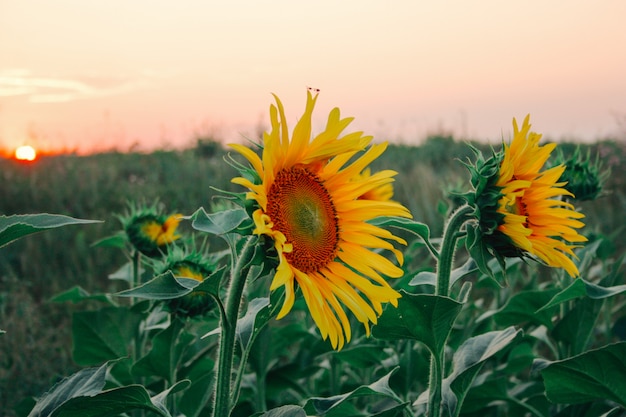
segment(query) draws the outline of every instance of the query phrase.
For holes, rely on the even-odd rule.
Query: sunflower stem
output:
[[[233,266],[231,270],[230,285],[227,296],[225,312],[221,320],[221,332],[218,356],[218,360],[214,393],[214,401],[213,417],[229,417],[235,400],[231,400],[231,394],[233,390],[232,381],[232,372],[234,357],[237,320],[247,277],[254,254],[256,237],[249,237],[236,260],[233,260]],[[240,366],[244,366],[243,362]]]
[[[461,237],[460,230],[464,223],[469,219],[473,209],[470,205],[466,205],[461,207],[452,213],[444,229],[439,255],[437,262],[437,280],[435,292],[437,296],[449,297],[450,280],[457,240]],[[432,352],[430,368],[429,386],[428,417],[441,417],[442,395],[442,384],[445,373],[445,348],[438,352]]]
[[[459,232],[464,223],[469,219],[471,214],[474,210],[471,206],[465,205],[453,212],[448,221],[443,234],[437,267],[437,278],[436,295],[445,296],[449,296],[450,279],[452,270],[455,251],[456,247],[456,243],[460,236]]]

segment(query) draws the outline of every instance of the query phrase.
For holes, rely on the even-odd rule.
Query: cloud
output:
[[[35,76],[24,70],[0,70],[0,97],[26,96],[31,103],[57,103],[119,95],[146,88],[150,86],[150,80],[144,77],[138,78],[121,77],[117,78],[96,76],[64,78]]]

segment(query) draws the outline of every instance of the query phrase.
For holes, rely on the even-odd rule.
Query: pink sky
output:
[[[83,152],[111,148],[127,150],[136,142],[141,149],[187,146],[197,134],[211,134],[225,141],[240,141],[267,126],[271,92],[281,96],[293,125],[304,108],[306,85],[322,90],[314,116],[320,128],[332,106],[341,108],[343,116],[355,116],[353,127],[383,140],[416,144],[430,133],[444,131],[459,137],[494,141],[510,137],[512,117],[522,118],[529,112],[534,129],[550,139],[591,140],[605,136],[626,137],[626,2],[622,0],[584,1],[568,0],[514,2],[490,1],[296,1],[175,1],[0,0],[0,151],[26,143],[50,150],[68,149]]]

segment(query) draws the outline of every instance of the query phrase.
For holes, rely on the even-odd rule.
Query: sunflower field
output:
[[[543,139],[526,115],[512,121],[511,134],[493,147],[479,142],[458,142],[448,135],[431,136],[421,146],[391,145],[350,129],[351,120],[335,108],[327,116],[314,113],[318,93],[308,90],[303,113],[290,119],[277,96],[269,109],[270,127],[259,139],[223,147],[210,138],[200,139],[194,149],[137,154],[110,153],[86,156],[50,156],[29,164],[0,159],[0,414],[8,416],[212,416],[219,417],[350,416],[409,417],[537,416],[613,417],[626,415],[626,298],[624,233],[626,146],[618,140],[604,140],[592,145],[558,144]]]

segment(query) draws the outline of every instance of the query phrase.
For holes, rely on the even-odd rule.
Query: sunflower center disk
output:
[[[284,254],[290,264],[305,273],[316,272],[335,259],[339,240],[339,230],[335,207],[331,196],[317,175],[301,167],[293,167],[279,172],[268,193],[267,213],[274,223],[274,229],[282,232],[285,236],[287,243],[293,244],[293,252]]]

